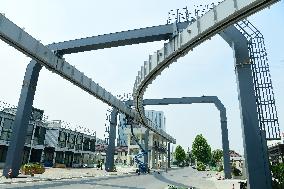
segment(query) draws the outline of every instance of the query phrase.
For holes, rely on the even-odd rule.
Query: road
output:
[[[186,168],[182,168],[160,173],[154,172],[148,175],[126,175],[116,176],[102,177],[86,178],[65,180],[51,181],[35,182],[31,183],[3,184],[0,185],[0,188],[10,188],[31,189],[35,189],[40,188],[49,189],[53,188],[60,189],[85,189],[89,188],[102,189],[157,189],[163,189],[169,185],[173,185],[187,187],[194,187],[202,189],[216,189],[214,182],[204,178],[207,178],[206,172],[199,172],[189,167]]]

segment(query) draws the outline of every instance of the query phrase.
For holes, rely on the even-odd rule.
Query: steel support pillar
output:
[[[109,172],[113,171],[114,169],[114,161],[115,147],[116,131],[117,119],[118,111],[117,109],[113,109],[111,113],[110,122],[109,139],[109,140],[106,157],[105,170]]]
[[[167,164],[168,168],[172,167],[170,166],[171,162],[171,155],[170,146],[170,142],[168,142],[168,144],[167,149],[168,147],[167,152],[167,158],[168,162],[167,160],[168,164],[168,166]]]
[[[148,166],[149,161],[148,163],[149,149],[148,151],[149,147],[148,149],[149,137],[149,129],[147,129],[145,133],[145,145],[144,149],[146,153],[144,156],[144,163],[148,164],[146,165]]]
[[[226,28],[220,35],[229,43],[232,48],[234,52],[235,62],[235,71],[237,79],[238,92],[240,108],[241,117],[241,121],[243,136],[243,143],[246,162],[246,169],[248,180],[248,189],[271,189],[271,174],[267,165],[269,164],[268,158],[265,147],[266,145],[265,141],[262,136],[258,123],[258,117],[257,110],[256,99],[254,91],[254,86],[251,68],[247,43],[248,43],[245,37],[233,26]]]
[[[226,179],[231,179],[231,168],[229,150],[229,146],[228,133],[227,124],[226,109],[222,103],[219,100],[215,100],[215,105],[220,112],[221,127],[222,139],[223,156],[224,170],[224,175]]]
[[[14,123],[12,130],[12,134],[7,153],[6,160],[3,172],[3,175],[7,177],[10,169],[12,170],[12,177],[17,177],[19,174],[19,170],[22,162],[22,158],[23,152],[26,136],[28,124],[31,116],[32,107],[35,93],[38,79],[39,73],[42,67],[40,64],[32,60],[27,66],[25,75],[21,91],[21,93],[15,118]]]

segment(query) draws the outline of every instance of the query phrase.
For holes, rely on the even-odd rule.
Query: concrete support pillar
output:
[[[152,149],[152,154],[151,152],[152,156],[151,159],[152,157],[152,168],[155,168],[155,164],[156,158],[155,151],[156,150]]]
[[[63,151],[63,164],[65,164],[66,163],[65,158],[65,151]]]
[[[162,151],[161,156],[161,168],[164,168],[164,153]]]
[[[45,154],[44,153],[44,149],[42,149],[40,162],[43,163],[44,163],[44,158]]]
[[[269,164],[267,156],[265,147],[266,143],[263,139],[258,123],[258,118],[256,102],[256,98],[254,92],[254,85],[252,75],[251,62],[249,57],[248,48],[248,42],[244,36],[233,26],[231,26],[224,30],[221,35],[230,45],[234,51],[235,63],[235,69],[237,80],[238,92],[241,116],[241,121],[243,136],[243,143],[245,155],[246,163],[246,170],[248,178],[248,189],[257,189],[261,188],[266,189],[271,189],[272,187],[270,170],[269,172],[267,166]]]
[[[114,161],[115,145],[116,133],[117,117],[118,113],[117,109],[113,109],[111,113],[110,122],[109,140],[107,151],[106,157],[105,168],[106,171],[113,171],[114,167]]]
[[[53,162],[53,166],[56,162],[56,151],[54,151]]]
[[[21,93],[16,114],[12,131],[11,141],[10,141],[6,158],[5,167],[4,165],[3,175],[8,176],[9,169],[12,169],[12,177],[18,177],[20,167],[22,162],[22,158],[25,141],[27,131],[28,123],[30,119],[32,108],[35,93],[38,79],[39,73],[42,67],[41,65],[32,60],[28,65],[26,71],[21,91]]]
[[[156,169],[160,168],[159,165],[159,155],[160,155],[158,151],[156,151]]]
[[[168,142],[167,151],[167,159],[168,165],[167,165],[169,169],[171,166],[170,167],[171,163],[171,153],[170,146],[170,142]]]

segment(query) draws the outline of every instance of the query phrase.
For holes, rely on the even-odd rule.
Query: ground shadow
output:
[[[87,184],[101,186],[106,186],[119,188],[132,189],[146,189],[144,188],[132,187],[126,186],[114,185],[110,184],[96,183],[96,182],[108,180],[113,179],[117,179],[127,177],[137,176],[135,175],[122,175],[120,176],[111,176],[107,177],[89,178],[83,178],[82,180],[78,179],[74,179],[70,180],[71,179],[53,181],[53,183],[49,182],[51,181],[46,181],[46,183],[38,182],[40,183],[33,183],[33,185],[29,186],[19,186],[18,184],[13,187],[10,185],[6,188],[16,188],[25,189],[46,188],[50,188],[65,187],[63,186],[69,187],[70,185],[79,184]]]
[[[156,173],[152,175],[154,176],[154,177],[162,182],[164,182],[168,184],[168,185],[172,185],[181,187],[192,188],[192,186],[185,185],[181,183],[176,182],[168,179],[169,178],[164,177],[163,174]]]

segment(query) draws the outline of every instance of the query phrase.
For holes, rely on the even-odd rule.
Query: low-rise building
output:
[[[148,164],[151,168],[155,168],[164,167],[168,164],[166,162],[167,160],[167,143],[163,138],[151,131],[150,130],[148,140]],[[134,165],[134,156],[140,152],[140,148],[135,141],[132,136],[130,125],[127,125],[126,119],[124,115],[120,115],[118,133],[118,143],[117,141],[118,146],[128,146],[128,150],[126,159],[127,159],[126,163],[129,165]],[[161,111],[146,110],[145,113],[146,117],[154,123],[156,129],[160,129],[164,131],[166,130],[165,123],[165,117],[163,112]],[[133,129],[134,134],[138,139],[143,148],[145,148],[145,136],[146,128],[137,124]]]
[[[281,139],[279,140],[273,140],[267,141],[268,147],[268,151],[269,159],[272,164],[281,163],[283,163],[284,161],[284,133],[281,134]]]
[[[284,161],[284,144],[278,143],[280,144],[277,144],[269,146],[268,151],[269,155],[269,159],[272,164],[281,163],[283,163]]]
[[[91,166],[97,161],[96,150],[96,136],[93,134],[86,134],[73,130],[62,127],[62,121],[47,121],[43,119],[43,111],[38,109],[33,108],[32,115],[28,126],[23,154],[23,158],[22,163],[24,164],[30,162],[40,162],[47,166],[52,166],[55,164],[65,164],[67,167]],[[12,129],[16,113],[16,108],[4,108],[0,113],[0,168],[3,168],[6,159],[8,147],[12,132]]]

